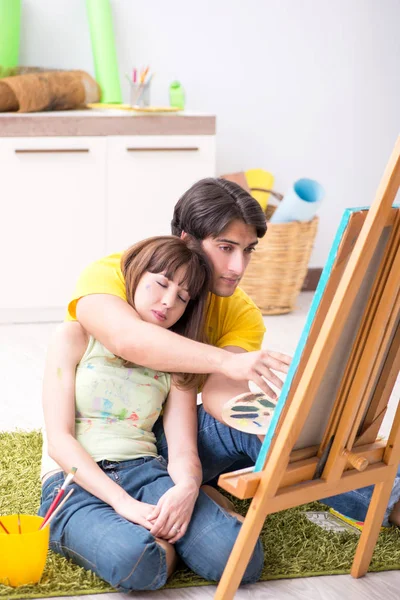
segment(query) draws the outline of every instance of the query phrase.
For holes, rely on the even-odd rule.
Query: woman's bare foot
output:
[[[389,516],[389,522],[394,525],[399,526],[400,526],[400,499],[394,506],[392,511]]]
[[[235,517],[242,522],[244,521],[244,517],[235,511],[233,503],[216,489],[213,487],[208,485],[204,485],[200,487],[210,498],[230,514]]]

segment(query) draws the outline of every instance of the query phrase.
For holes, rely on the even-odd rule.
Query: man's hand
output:
[[[243,353],[236,353],[228,352],[223,362],[221,371],[223,375],[231,379],[241,381],[245,380],[254,382],[260,389],[272,399],[276,399],[277,395],[267,383],[267,380],[279,389],[283,387],[283,381],[272,371],[277,371],[283,373],[287,373],[291,361],[291,357],[285,354],[263,350],[262,351]]]
[[[176,484],[166,492],[159,500],[154,510],[148,517],[153,523],[150,533],[155,536],[166,540],[172,544],[179,540],[186,533],[199,492],[199,487],[193,482],[189,481]]]

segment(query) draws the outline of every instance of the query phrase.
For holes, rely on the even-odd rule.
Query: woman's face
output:
[[[182,267],[176,271],[172,280],[170,280],[162,273],[155,273],[145,272],[139,281],[134,296],[134,306],[139,315],[144,321],[155,324],[167,329],[174,325],[180,318],[184,312],[190,297],[188,292],[183,282],[186,272],[186,267]]]

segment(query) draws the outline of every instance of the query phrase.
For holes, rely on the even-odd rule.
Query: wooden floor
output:
[[[27,430],[42,427],[41,408],[41,392],[42,378],[46,348],[55,323],[44,324],[0,325],[0,378],[2,390],[1,396],[0,431],[19,429]],[[352,579],[350,575],[292,579],[258,583],[240,588],[236,596],[239,600],[337,600],[400,600],[400,571],[370,574],[359,580]],[[299,338],[312,297],[312,293],[302,293],[299,298],[297,310],[291,314],[264,318],[267,330],[264,343],[265,348],[292,354]],[[122,600],[123,598],[153,600],[201,600],[214,597],[215,586],[198,587],[126,594],[110,594],[69,597],[73,600]],[[381,432],[385,436],[400,396],[400,380],[398,379]]]
[[[239,589],[235,597],[239,600],[376,600],[400,600],[400,571],[381,573],[369,574],[364,578],[356,580],[347,575],[295,579],[266,582],[245,586]],[[216,590],[215,586],[178,589],[162,590],[155,592],[140,592],[128,594],[107,594],[76,597],[70,597],[70,600],[123,600],[199,600],[212,599]]]

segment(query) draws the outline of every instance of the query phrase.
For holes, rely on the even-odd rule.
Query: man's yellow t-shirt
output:
[[[261,313],[254,303],[243,290],[237,288],[231,297],[221,297],[211,294],[211,301],[206,326],[206,331],[210,344],[222,348],[228,346],[236,346],[248,351],[260,350],[265,330]],[[90,294],[111,294],[126,300],[125,281],[120,267],[122,253],[117,253],[103,258],[90,264],[81,274],[78,280],[73,297],[69,304],[66,320],[71,321],[76,320],[76,306],[79,299]]]

